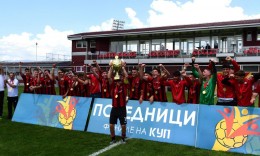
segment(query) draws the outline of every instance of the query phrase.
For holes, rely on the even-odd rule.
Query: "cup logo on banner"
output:
[[[215,130],[215,135],[216,139],[213,148],[212,146],[212,150],[218,150],[227,151],[234,148],[238,148],[244,145],[247,141],[249,136],[254,135],[260,136],[260,132],[256,131],[258,127],[257,123],[255,122],[259,119],[259,115],[248,115],[248,110],[245,108],[240,111],[237,107],[233,107],[231,112],[230,108],[224,108],[224,112],[220,111],[219,112],[223,117],[225,119],[220,120],[216,125]]]
[[[76,111],[75,106],[78,102],[78,100],[74,97],[68,96],[62,101],[56,101],[59,103],[56,107],[56,112],[60,113],[58,118],[59,122],[63,125],[64,129],[67,129],[72,130],[73,128],[73,122],[76,116]]]

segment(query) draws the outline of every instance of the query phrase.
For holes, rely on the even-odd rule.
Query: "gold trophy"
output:
[[[120,79],[119,72],[121,70],[122,66],[122,60],[119,59],[117,55],[116,55],[114,60],[112,62],[113,69],[115,73],[114,80],[119,80]]]

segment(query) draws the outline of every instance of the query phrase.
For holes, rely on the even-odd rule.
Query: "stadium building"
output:
[[[68,39],[72,41],[72,65],[76,67],[76,71],[78,72],[82,71],[82,65],[92,63],[92,60],[98,60],[98,63],[102,65],[108,65],[109,61],[117,55],[125,60],[130,67],[139,63],[144,63],[152,67],[161,63],[165,64],[170,71],[171,71],[187,62],[191,62],[191,57],[193,56],[197,57],[196,62],[200,64],[207,64],[210,58],[215,58],[220,64],[227,55],[235,58],[237,62],[241,65],[241,69],[252,72],[260,72],[260,19],[254,19],[252,20],[248,20],[221,22],[183,25],[156,27],[107,31],[93,32],[86,32],[69,35]]]

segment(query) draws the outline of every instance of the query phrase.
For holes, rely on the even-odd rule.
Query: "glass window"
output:
[[[188,42],[188,54],[191,54],[192,53],[194,49],[193,42]]]
[[[227,41],[227,37],[221,37],[220,44],[219,46],[220,52],[226,53],[228,48],[227,49],[228,46]]]
[[[180,40],[178,39],[173,39],[173,47],[174,45],[173,50],[180,50]]]
[[[117,42],[111,42],[110,49],[110,51],[116,52],[117,46]]]
[[[218,45],[219,45],[218,41],[218,37],[217,36],[213,36],[211,42],[211,48],[218,49]]]
[[[81,48],[81,41],[77,41],[76,46],[77,48]]]
[[[175,41],[174,44],[174,50],[180,50],[180,42],[179,41]]]
[[[258,72],[258,66],[243,66],[243,70],[249,72]]]
[[[152,41],[152,51],[156,51],[165,50],[166,48],[165,49],[165,44],[164,39],[155,39],[153,40]]]
[[[173,42],[174,44],[173,39],[167,39],[166,42],[166,49],[169,50],[173,50]]]
[[[96,42],[94,41],[90,41],[90,48],[96,48]]]
[[[195,40],[195,48],[200,49],[205,49],[208,43],[209,45],[210,43],[210,38],[208,37],[196,37]],[[199,47],[198,45],[199,42]]]
[[[183,41],[181,41],[181,48],[180,49],[182,53],[187,53],[188,49],[187,51],[187,44],[188,44],[187,40],[183,39]]]
[[[247,41],[252,41],[252,32],[248,32],[247,35]]]
[[[127,51],[131,52],[132,51],[137,52],[138,42],[139,41],[128,41],[127,44]]]
[[[140,54],[144,55],[148,55],[150,50],[150,48],[149,44],[150,44],[149,40],[142,40],[144,41],[140,41]]]
[[[86,48],[87,46],[87,41],[77,41],[76,44],[76,48]]]
[[[257,37],[257,41],[260,41],[260,30],[258,30]]]
[[[121,52],[126,51],[126,42],[124,41],[113,41],[112,43],[111,41],[110,51],[113,52]]]
[[[195,42],[195,49],[199,49],[200,47],[200,43],[199,42]]]
[[[82,70],[83,72],[82,67],[77,66],[76,68],[76,72],[82,72]]]

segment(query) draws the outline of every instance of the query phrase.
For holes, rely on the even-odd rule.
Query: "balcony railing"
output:
[[[231,54],[234,56],[242,56],[240,57],[247,56],[260,56],[260,48],[256,47],[246,47],[248,48],[243,48],[243,50],[239,50],[242,52],[238,52],[230,51],[229,53],[225,53],[221,51],[218,49],[195,49],[191,52],[184,52],[181,50],[166,50],[152,51],[147,54],[143,54],[139,52],[131,51],[133,52],[102,52],[90,53],[90,51],[86,57],[87,60],[100,59],[100,60],[105,59],[113,59],[117,54],[120,58],[127,59],[132,59],[139,58],[137,59],[162,58],[185,58],[194,56],[195,57],[219,57],[216,55],[221,54]]]

